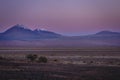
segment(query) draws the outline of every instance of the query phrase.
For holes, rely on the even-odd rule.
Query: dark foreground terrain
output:
[[[120,52],[119,48],[114,48],[92,49],[80,49],[60,50],[42,50],[36,49],[38,50],[33,49],[27,50],[29,49],[22,50],[24,49],[18,49],[20,50],[14,48],[14,50],[10,49],[1,49],[0,52],[0,56],[3,56],[3,58],[0,58],[0,80],[120,80]],[[24,57],[29,54],[36,54],[39,56],[46,56],[48,60],[48,62],[46,63],[39,63],[35,61],[33,62],[29,61]]]
[[[0,65],[0,80],[120,80],[120,67],[116,67],[110,66],[112,67],[98,66],[82,65],[65,64],[55,64],[45,63],[47,64],[39,63],[19,63],[7,62],[7,63],[5,62],[1,62]]]

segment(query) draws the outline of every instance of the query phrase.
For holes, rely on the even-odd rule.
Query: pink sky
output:
[[[29,28],[32,29],[38,28],[41,29],[41,28],[60,33],[67,35],[76,35],[92,33],[103,30],[107,30],[118,31],[120,32],[120,4],[119,6],[120,0],[0,0],[0,32],[4,31],[9,28],[16,24],[23,24]]]

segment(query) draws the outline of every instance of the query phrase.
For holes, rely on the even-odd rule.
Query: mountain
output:
[[[25,26],[20,25],[16,25],[2,33],[0,33],[0,47],[7,47],[5,46],[9,47],[13,46],[17,47],[15,46],[35,47],[63,47],[61,48],[66,47],[71,47],[71,48],[75,47],[79,48],[77,47],[88,47],[105,46],[120,46],[120,34],[119,32],[105,31],[97,32],[99,33],[83,36],[64,36],[50,31],[40,30],[32,30],[25,28],[23,27]]]
[[[120,48],[120,33],[119,32],[105,31],[100,31],[100,32],[93,34],[82,36],[74,36],[66,38],[67,39],[62,41],[65,42],[65,41],[67,42],[63,44],[65,44],[69,43],[67,44],[73,46],[77,47],[75,46],[80,47],[93,47],[97,46],[95,47],[99,46],[103,46],[101,47],[106,46],[119,46]]]
[[[120,35],[120,33],[118,32],[106,31],[102,31],[95,34],[98,35]]]
[[[53,32],[41,30],[35,30],[33,31],[29,29],[25,28],[21,25],[18,24],[16,25],[2,33],[0,33],[0,40],[32,40],[45,39],[56,38],[61,37],[61,35]]]
[[[108,40],[116,39],[120,39],[120,33],[118,32],[106,31],[103,31],[99,32],[95,34],[84,36],[81,37],[81,36],[78,37],[82,38],[86,39],[84,38],[89,39],[97,39],[101,40],[110,39]]]

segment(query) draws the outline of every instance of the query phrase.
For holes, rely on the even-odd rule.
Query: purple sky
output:
[[[23,24],[29,28],[32,29],[38,28],[41,29],[41,28],[60,33],[67,35],[76,35],[92,33],[97,32],[102,30],[106,30],[119,31],[120,33],[120,0],[0,0],[0,32],[2,32],[16,24]]]

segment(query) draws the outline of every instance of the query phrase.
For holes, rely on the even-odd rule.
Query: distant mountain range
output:
[[[6,31],[2,33],[0,33],[0,40],[31,40],[44,39],[57,38],[61,37],[61,35],[53,32],[42,30],[37,30],[37,29],[33,31],[29,29],[25,28],[20,25],[16,25]]]
[[[32,46],[47,47],[45,46],[54,47],[77,47],[90,46],[88,47],[95,46],[120,46],[120,33],[118,32],[106,31],[102,31],[94,34],[83,36],[66,36],[59,34],[49,31],[41,30],[32,30],[22,27],[24,26],[18,25],[16,25],[2,33],[0,33],[0,46]]]

